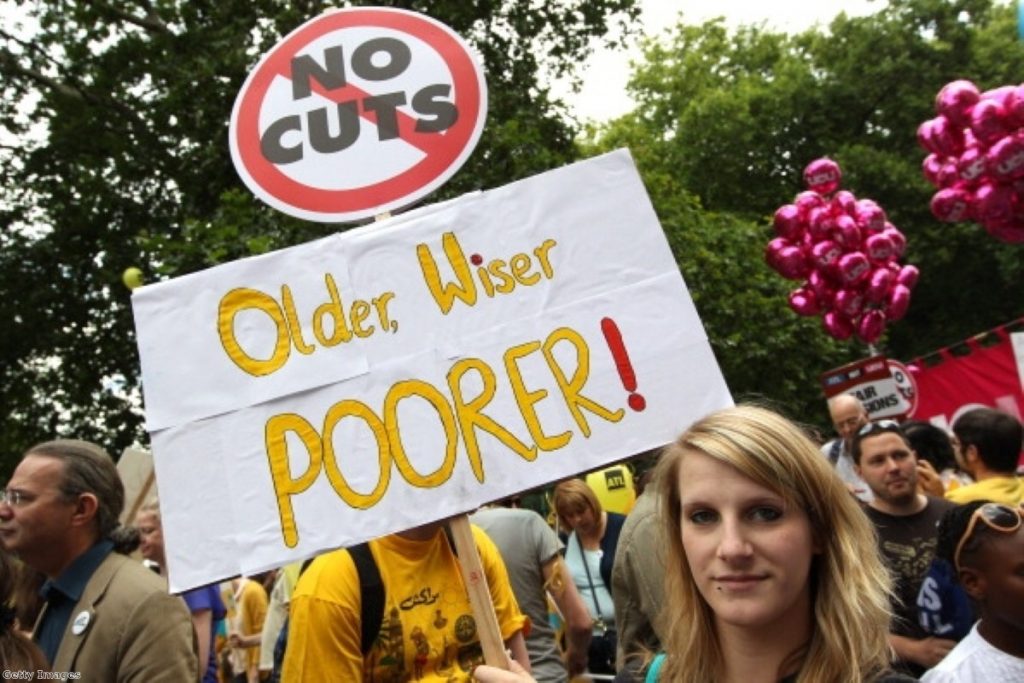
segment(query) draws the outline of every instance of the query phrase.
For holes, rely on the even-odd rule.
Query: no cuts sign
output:
[[[486,118],[487,94],[482,69],[466,44],[450,28],[420,13],[384,8],[353,8],[333,11],[314,18],[293,31],[265,55],[250,74],[237,97],[231,116],[230,147],[236,169],[251,191],[274,208],[300,218],[324,222],[353,221],[407,206],[438,188],[460,168],[477,143]]]

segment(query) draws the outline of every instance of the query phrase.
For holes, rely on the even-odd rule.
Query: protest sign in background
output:
[[[178,590],[241,573],[251,573],[331,549],[472,510],[483,503],[585,471],[668,442],[693,420],[732,401],[675,261],[628,152],[620,151],[495,189],[395,217],[375,225],[137,290],[133,298],[172,588]]]
[[[913,409],[914,395],[912,380],[905,372],[900,364],[889,360],[885,356],[877,355],[850,363],[822,374],[820,379],[826,399],[842,394],[853,394],[860,400],[871,420],[887,418],[903,418]]]
[[[970,409],[981,406],[1000,409],[1020,419],[1024,411],[1024,332],[1016,331],[1024,327],[1024,318],[970,338],[958,344],[910,361],[919,394],[918,404],[912,415],[913,419],[926,420],[948,431],[959,416]]]

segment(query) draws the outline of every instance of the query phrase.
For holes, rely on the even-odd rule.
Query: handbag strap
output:
[[[582,545],[582,542],[578,533],[574,532],[580,552],[582,563],[583,563],[595,608],[596,614],[596,619],[601,620],[602,618],[602,614],[597,597],[596,590],[593,583],[585,550]]]

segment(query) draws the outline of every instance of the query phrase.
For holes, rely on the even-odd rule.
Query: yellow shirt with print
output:
[[[332,551],[314,561],[299,580],[292,597],[287,648],[282,675],[283,683],[310,681],[340,681],[386,683],[413,681],[431,683],[471,681],[470,671],[483,660],[476,624],[458,563],[441,527],[432,539],[420,542],[392,535],[369,542],[384,585],[385,603],[380,632],[365,659],[361,653],[361,601],[358,574],[347,550]],[[505,566],[496,547],[480,528],[471,527],[487,579],[502,637],[505,641],[523,628],[525,621],[512,592]]]

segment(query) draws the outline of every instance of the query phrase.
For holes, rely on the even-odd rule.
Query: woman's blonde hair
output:
[[[688,453],[700,453],[732,467],[806,512],[821,553],[813,558],[810,578],[813,609],[812,635],[806,646],[784,664],[799,663],[798,683],[863,683],[881,674],[889,665],[890,653],[887,637],[890,620],[890,579],[878,553],[873,526],[826,459],[802,429],[773,411],[749,405],[716,411],[695,423],[663,452],[657,477],[662,500],[666,555],[666,587],[668,637],[662,648],[669,654],[660,680],[675,683],[703,683],[722,679],[724,664],[711,609],[699,592],[682,547],[679,466]]]
[[[583,480],[574,478],[559,483],[554,489],[552,503],[556,513],[560,528],[572,531],[565,517],[566,513],[579,509],[588,508],[592,511],[595,517],[599,517],[604,510],[594,490]]]

